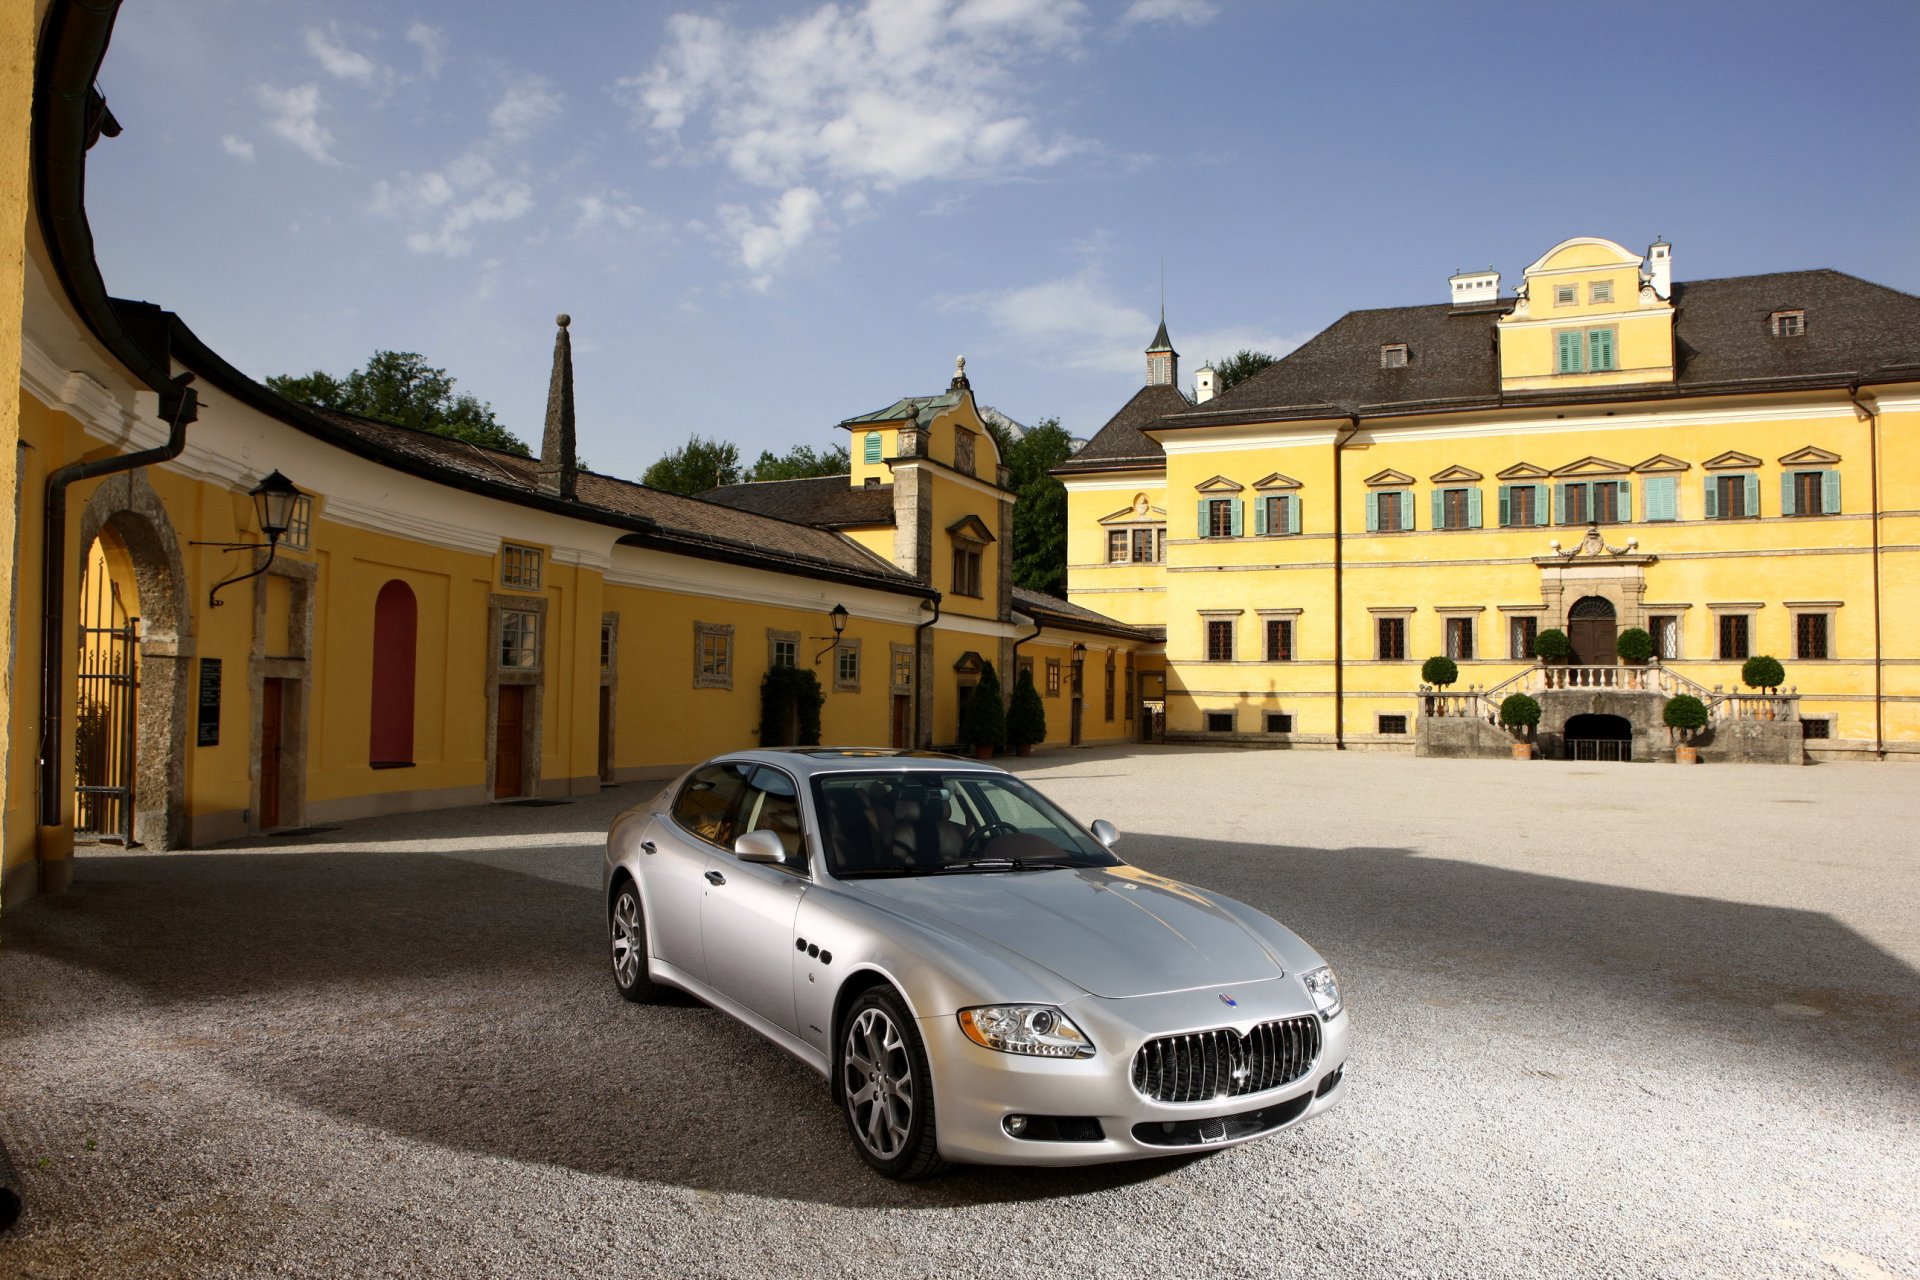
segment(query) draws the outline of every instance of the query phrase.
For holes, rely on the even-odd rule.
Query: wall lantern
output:
[[[829,644],[817,654],[813,661],[816,667],[827,653],[838,647],[849,618],[849,611],[841,604],[836,604],[829,614],[833,635]],[[815,640],[825,638],[815,636]]]
[[[263,543],[228,543],[195,541],[189,545],[217,547],[229,551],[250,550],[265,546],[269,555],[252,571],[231,576],[216,584],[209,593],[209,607],[223,607],[218,594],[225,587],[261,575],[274,561],[279,541],[291,527],[296,503],[305,494],[276,469],[248,492],[254,504],[258,523],[267,540]]]

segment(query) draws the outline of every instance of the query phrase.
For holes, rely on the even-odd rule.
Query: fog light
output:
[[[1010,1136],[1019,1137],[1025,1133],[1028,1125],[1028,1118],[1023,1115],[1008,1115],[1003,1122],[1003,1127]]]

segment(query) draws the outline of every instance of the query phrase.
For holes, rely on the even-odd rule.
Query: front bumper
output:
[[[1187,1103],[1160,1103],[1137,1092],[1131,1078],[1135,1051],[1152,1038],[1231,1027],[1243,1034],[1256,1024],[1315,1013],[1297,977],[1233,986],[1237,1007],[1227,1008],[1214,988],[1128,999],[1081,998],[1063,1007],[1097,1047],[1094,1057],[1072,1060],[1036,1058],[991,1051],[968,1039],[952,1014],[919,1020],[933,1075],[939,1148],[944,1158],[984,1164],[1065,1165],[1121,1161],[1210,1150],[1264,1137],[1317,1115],[1339,1100],[1350,1040],[1350,1019],[1345,1011],[1321,1025],[1321,1049],[1303,1076],[1275,1089]],[[1098,1120],[1103,1136],[1094,1142],[1011,1135],[1004,1125],[1009,1115]],[[1030,1133],[1051,1134],[1059,1127],[1043,1123],[1030,1126]],[[1150,1142],[1135,1135],[1136,1126],[1149,1126]]]

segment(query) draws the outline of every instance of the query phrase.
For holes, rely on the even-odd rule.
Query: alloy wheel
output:
[[[613,969],[617,982],[623,989],[632,987],[640,975],[641,953],[644,944],[639,905],[634,891],[629,888],[623,890],[616,899],[611,916],[611,949]]]
[[[907,1145],[914,1112],[914,1080],[911,1056],[899,1029],[883,1009],[869,1007],[861,1011],[848,1026],[843,1055],[843,1084],[846,1103],[857,1136],[870,1155],[883,1161],[897,1158]]]

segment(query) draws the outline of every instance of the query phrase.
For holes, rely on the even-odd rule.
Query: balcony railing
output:
[[[1667,698],[1690,693],[1707,705],[1710,721],[1745,720],[1798,720],[1797,686],[1784,693],[1731,693],[1718,686],[1710,689],[1658,663],[1589,665],[1540,663],[1484,690],[1471,685],[1463,692],[1420,686],[1421,715],[1435,717],[1477,717],[1497,725],[1500,702],[1510,693],[1523,692],[1535,695],[1560,691],[1609,690],[1650,693]]]

